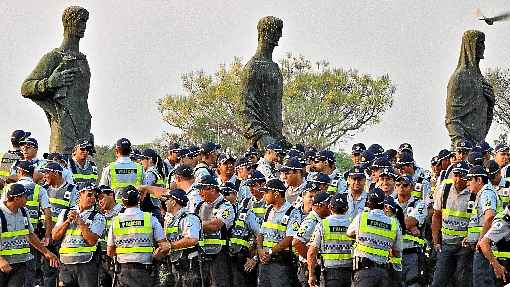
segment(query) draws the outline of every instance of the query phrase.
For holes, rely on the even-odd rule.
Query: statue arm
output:
[[[52,73],[59,64],[60,61],[57,53],[51,52],[42,57],[38,64],[31,73],[24,81],[21,88],[21,93],[23,97],[38,99],[42,99],[47,97],[47,96],[55,91],[48,87],[48,79]]]

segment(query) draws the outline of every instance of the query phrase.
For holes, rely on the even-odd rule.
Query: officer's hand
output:
[[[267,252],[263,251],[261,252],[259,252],[259,259],[262,264],[268,264],[270,260],[271,257]]]
[[[55,69],[48,79],[48,87],[51,88],[58,88],[63,86],[67,86],[71,85],[74,80],[74,78],[76,74],[79,70],[78,68],[70,68],[72,69],[68,69],[61,71],[57,71],[60,69]]]
[[[505,283],[507,280],[507,272],[504,266],[502,266],[496,259],[492,264],[495,274],[497,278],[503,280]]]
[[[0,271],[4,273],[8,273],[12,271],[12,268],[8,262],[8,261],[2,258],[0,261]]]
[[[308,283],[310,287],[314,287],[317,286],[317,279],[315,275],[316,274],[309,274]]]
[[[248,258],[246,261],[245,265],[244,266],[244,270],[247,272],[251,272],[255,267],[257,263],[258,262],[252,259],[253,258]]]
[[[60,264],[60,262],[56,255],[49,251],[48,252],[44,254],[45,258],[49,261],[51,267],[56,268],[58,268]]]
[[[68,222],[72,222],[76,220],[78,217],[78,211],[76,210],[71,210],[68,215],[68,219],[67,220]]]
[[[436,252],[441,252],[441,244],[437,243],[434,243],[434,248]]]

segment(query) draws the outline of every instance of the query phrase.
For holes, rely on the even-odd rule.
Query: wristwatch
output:
[[[270,256],[273,252],[273,250],[271,249],[270,250],[269,248],[268,253]]]

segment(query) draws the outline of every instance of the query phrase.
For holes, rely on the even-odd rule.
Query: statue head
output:
[[[472,68],[478,68],[479,60],[484,58],[485,42],[485,33],[475,30],[469,30],[464,32],[462,40],[461,51],[458,64],[458,69],[459,67]]]
[[[278,46],[278,42],[282,35],[283,22],[281,19],[271,16],[267,16],[260,19],[257,25],[258,35],[258,40],[259,44],[262,43],[271,47]]]
[[[83,38],[85,31],[86,27],[86,23],[89,17],[89,12],[84,8],[77,6],[70,6],[65,9],[62,16],[62,20],[64,28],[64,35],[66,35],[78,38]]]

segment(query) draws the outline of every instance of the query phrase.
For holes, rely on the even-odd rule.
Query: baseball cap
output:
[[[348,208],[347,193],[336,193],[332,196],[331,197],[329,203],[333,209],[337,209],[335,210],[342,209],[346,209]]]
[[[311,176],[308,181],[309,182],[311,182],[319,184],[330,184],[331,182],[331,178],[327,175],[321,172],[317,172],[317,173],[311,175]]]
[[[281,172],[286,172],[292,170],[302,170],[303,166],[300,160],[296,157],[290,157],[286,162],[279,170]]]
[[[366,176],[364,172],[364,169],[360,166],[354,166],[349,170],[348,175],[348,177],[357,178],[365,178]]]
[[[126,138],[119,138],[115,144],[116,147],[124,149],[127,148],[131,148],[131,142]]]
[[[97,188],[98,195],[103,193],[108,194],[113,194],[114,192],[112,188],[110,186],[106,185],[99,185]]]
[[[457,163],[456,163],[454,167],[452,168],[452,172],[454,173],[458,173],[464,176],[465,175],[467,174],[469,170],[469,166],[466,161],[461,161]]]
[[[121,196],[122,200],[125,200],[132,204],[136,203],[138,202],[140,198],[140,194],[138,190],[132,185],[129,185],[123,189],[121,193]]]
[[[158,155],[156,151],[152,149],[148,148],[142,151],[141,156],[143,158],[148,158],[153,159],[158,157]]]
[[[38,143],[36,139],[31,137],[27,138],[25,138],[22,140],[20,142],[21,145],[30,145],[36,148],[38,148]]]
[[[388,149],[383,153],[382,158],[386,158],[385,159],[390,161],[395,159],[397,155],[398,154],[396,150],[392,149]],[[407,152],[406,150],[402,152]]]
[[[440,150],[437,156],[438,161],[443,161],[441,160],[448,159],[450,157],[451,153],[450,151],[446,149],[441,149],[443,150]]]
[[[408,151],[412,153],[413,152],[413,148],[412,148],[411,144],[407,143],[404,143],[400,144],[399,148],[399,152],[406,151]]]
[[[93,147],[92,143],[87,140],[80,140],[76,142],[75,147],[80,148],[82,148],[89,149]]]
[[[470,141],[466,140],[463,139],[463,140],[458,141],[455,146],[455,151],[469,151],[473,148],[473,144]]]
[[[332,151],[328,150],[322,150],[316,155],[315,159],[316,161],[321,160],[325,160],[329,162],[330,163],[335,163],[336,161],[335,155]]]
[[[24,195],[26,194],[26,190],[24,186],[21,184],[14,183],[6,186],[7,187],[3,190],[6,190],[6,196],[10,198]]]
[[[368,166],[374,161],[375,157],[373,153],[371,151],[367,150],[361,153],[361,164]]]
[[[180,189],[173,189],[167,194],[163,197],[171,198],[175,200],[180,206],[186,206],[189,200],[184,190]]]
[[[486,171],[483,167],[479,165],[474,165],[476,166],[471,167],[465,177],[467,179],[473,178],[476,177],[480,177],[487,178],[488,176],[488,175]]]
[[[405,152],[403,153],[402,153],[397,161],[397,165],[399,166],[410,165],[414,165],[415,163],[414,159],[412,155],[413,154],[407,153],[409,152]]]
[[[218,182],[217,182],[216,178],[211,175],[208,174],[198,179],[194,184],[197,189],[203,189],[212,187],[217,188],[219,188]]]
[[[306,193],[310,192],[317,191],[319,190],[319,186],[318,184],[314,182],[311,182],[307,181],[303,189],[303,194]]]
[[[394,198],[390,196],[386,196],[384,200],[384,205],[390,208],[393,214],[396,214],[397,212],[397,204]]]
[[[411,184],[415,183],[414,182],[413,177],[410,175],[403,175],[399,176],[396,180],[397,182],[401,182],[401,183],[405,182]]]
[[[366,146],[362,143],[356,143],[354,144],[353,145],[351,151],[352,154],[360,154],[364,151],[366,150]]]
[[[320,192],[314,196],[313,205],[324,204],[324,203],[328,203],[331,197],[331,194],[326,192]]]
[[[389,160],[384,157],[380,157],[380,158],[375,159],[371,166],[372,170],[373,169],[379,168],[392,167],[392,165],[389,161]]]
[[[367,200],[367,201],[372,203],[375,204],[380,205],[384,204],[384,199],[385,201],[386,196],[382,189],[378,188],[379,187],[375,187],[368,193]]]
[[[286,188],[284,184],[280,179],[275,178],[268,181],[267,181],[266,185],[260,188],[263,192],[278,192],[281,194],[285,194],[286,190]]]
[[[253,169],[252,169],[249,174],[247,179],[245,183],[247,186],[251,186],[258,182],[266,182],[266,178],[265,177],[260,171]]]
[[[439,163],[438,158],[437,156],[434,156],[432,157],[430,162],[432,166],[435,166]]]
[[[24,139],[29,137],[31,134],[32,133],[21,130],[15,130],[11,135],[11,142],[18,142],[18,143]]]
[[[234,183],[230,182],[226,182],[220,186],[220,192],[225,196],[230,195],[230,194],[235,192],[236,194],[238,191],[238,189]]]
[[[509,150],[509,146],[505,143],[501,143],[497,145],[496,146],[494,150],[495,154],[496,153],[504,151],[508,152]]]
[[[486,161],[484,165],[486,171],[490,178],[491,177],[492,177],[499,173],[501,169],[500,168],[498,164],[495,160],[488,160],[490,161]]]
[[[20,169],[28,173],[33,173],[35,168],[34,167],[34,166],[30,161],[26,160],[19,160],[16,166],[17,169]]]
[[[367,150],[371,152],[376,157],[381,157],[384,152],[384,148],[380,145],[376,143],[369,146]]]
[[[201,149],[194,145],[193,145],[189,147],[188,147],[185,154],[183,154],[184,157],[188,157],[190,158],[198,156],[200,150]]]
[[[41,169],[42,172],[57,172],[61,174],[62,174],[63,169],[61,165],[59,163],[52,161],[51,161],[47,163],[44,168]]]
[[[259,154],[257,148],[254,147],[252,146],[248,148],[249,149],[245,151],[244,156],[245,157],[254,156],[258,156]]]
[[[200,153],[205,154],[207,154],[217,150],[221,148],[222,147],[218,144],[209,141],[202,144],[200,148]]]

